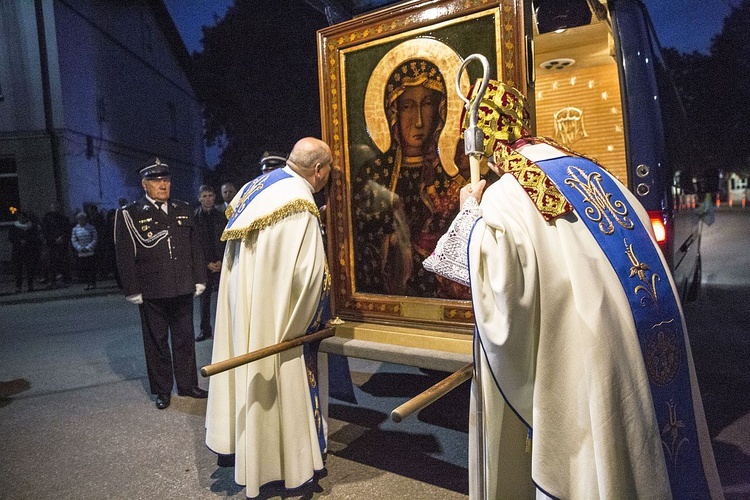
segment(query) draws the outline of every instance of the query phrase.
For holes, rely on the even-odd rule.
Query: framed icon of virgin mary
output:
[[[463,102],[458,92],[466,96],[472,83],[482,76],[482,68],[469,65],[456,81],[463,59],[478,52],[490,61],[490,76],[517,85],[522,79],[524,47],[519,41],[517,3],[480,0],[409,1],[318,31],[319,68],[323,138],[332,148],[336,168],[330,189],[327,216],[329,264],[333,280],[332,302],[335,315],[352,320],[411,325],[415,324],[440,325],[461,330],[473,325],[469,289],[424,270],[421,262],[429,256],[459,210],[459,191],[469,178],[468,163],[460,133]]]

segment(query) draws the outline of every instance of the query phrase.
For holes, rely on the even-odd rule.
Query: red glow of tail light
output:
[[[663,215],[661,211],[649,211],[648,213],[657,243],[661,244],[666,242],[666,229],[663,218]]]

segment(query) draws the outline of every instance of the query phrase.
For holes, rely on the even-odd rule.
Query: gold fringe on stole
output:
[[[235,240],[244,238],[252,231],[263,229],[276,223],[292,215],[304,212],[308,212],[315,216],[320,221],[320,214],[318,209],[315,204],[307,200],[299,199],[295,199],[266,215],[259,217],[251,222],[248,226],[242,228],[225,230],[221,237],[221,241]]]

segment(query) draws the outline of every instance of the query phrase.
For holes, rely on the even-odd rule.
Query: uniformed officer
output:
[[[259,161],[261,169],[261,173],[264,174],[268,173],[278,168],[283,168],[286,164],[286,157],[274,152],[265,151]]]
[[[115,244],[117,265],[126,298],[129,302],[139,305],[147,368],[151,392],[156,395],[156,408],[163,409],[169,407],[174,377],[178,395],[199,398],[206,398],[208,392],[198,387],[194,341],[193,310],[193,297],[201,294],[205,288],[206,277],[192,210],[188,203],[170,198],[170,173],[168,165],[157,159],[139,170],[145,194],[141,199],[117,210],[115,224]]]

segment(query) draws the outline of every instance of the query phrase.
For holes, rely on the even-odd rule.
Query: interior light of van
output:
[[[537,27],[539,34],[549,33],[557,30],[587,25],[591,23],[592,13],[586,0],[534,0]]]
[[[666,232],[666,228],[664,223],[662,211],[648,211],[648,213],[657,243],[662,244],[666,241],[667,237]]]

